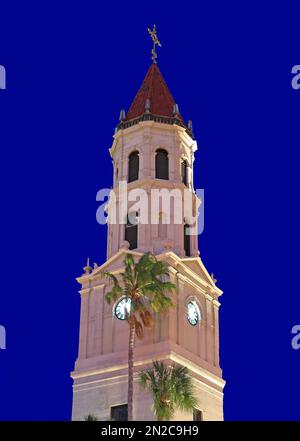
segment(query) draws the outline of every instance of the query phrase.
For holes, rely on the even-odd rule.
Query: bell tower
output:
[[[107,305],[104,294],[111,288],[101,275],[103,271],[111,271],[117,276],[122,271],[124,256],[129,252],[137,260],[145,252],[151,252],[168,264],[170,279],[176,286],[175,305],[166,315],[157,318],[152,329],[147,329],[143,339],[136,342],[135,355],[135,374],[151,365],[153,360],[159,360],[169,363],[174,362],[188,367],[193,380],[200,407],[192,414],[177,413],[174,420],[223,420],[223,391],[224,383],[219,362],[219,297],[222,293],[208,272],[199,256],[197,234],[190,234],[191,227],[197,228],[197,213],[199,202],[193,187],[193,173],[194,153],[197,147],[193,134],[191,121],[185,123],[161,73],[156,62],[156,42],[152,51],[153,61],[127,113],[122,109],[110,151],[113,160],[115,208],[109,204],[108,212],[111,220],[115,215],[115,222],[108,222],[107,261],[95,269],[87,266],[83,275],[77,279],[81,286],[81,303],[79,349],[73,374],[73,420],[79,420],[92,413],[102,420],[126,418],[128,325],[122,312],[122,303]],[[134,384],[134,420],[150,421],[154,419],[151,396]],[[191,202],[191,210],[187,215],[181,206],[175,204],[180,195],[185,195]],[[148,204],[147,220],[141,202],[143,198]],[[120,205],[124,204],[126,198],[126,206],[121,209]],[[153,198],[153,194],[159,194],[159,198]]]
[[[110,150],[114,166],[114,189],[117,199],[117,224],[109,224],[108,243],[108,258],[115,254],[124,244],[125,239],[128,243],[129,249],[135,249],[139,252],[145,252],[150,251],[158,254],[167,249],[172,250],[180,257],[198,257],[197,235],[190,235],[186,234],[188,218],[185,227],[181,220],[181,215],[177,221],[173,221],[176,209],[184,210],[179,201],[185,193],[190,196],[194,214],[198,203],[193,186],[193,171],[194,153],[197,148],[197,144],[193,137],[191,121],[186,126],[179,112],[179,107],[175,102],[156,63],[152,63],[142,84],[127,114],[123,109],[120,113],[120,121],[116,129],[113,145]],[[120,205],[122,198],[118,191],[121,183],[127,186],[128,192],[137,193],[140,189],[148,200],[148,214],[147,219],[137,214],[140,222],[135,226],[124,215],[123,224],[119,214]],[[155,196],[151,197],[151,193],[159,196],[159,201]],[[129,214],[131,209],[129,200],[128,206]]]

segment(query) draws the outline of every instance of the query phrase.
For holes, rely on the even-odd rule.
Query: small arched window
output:
[[[138,226],[136,216],[137,218],[138,214],[137,212],[135,213],[129,213],[131,214],[127,216],[127,222],[125,226],[125,240],[129,242],[129,249],[132,250],[137,248],[138,240]],[[132,218],[136,217],[135,218],[135,219]]]
[[[185,224],[184,227],[184,248],[186,257],[190,257],[191,255],[191,237],[189,233],[190,226],[187,224]]]
[[[128,183],[138,180],[139,176],[139,154],[136,150],[135,152],[132,152],[129,157],[128,168]]]
[[[181,163],[181,171],[182,181],[187,187],[188,183],[188,164],[186,160],[184,158]]]
[[[156,152],[155,162],[156,176],[157,179],[163,179],[168,180],[169,178],[169,164],[168,153],[167,151],[162,149],[158,149]]]

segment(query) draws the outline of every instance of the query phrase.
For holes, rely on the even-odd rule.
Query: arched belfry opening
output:
[[[129,249],[132,250],[137,248],[138,244],[138,229],[137,218],[138,214],[139,213],[136,212],[128,214],[126,223],[125,228],[125,235],[124,239],[129,243]]]
[[[163,179],[168,180],[169,178],[169,160],[168,153],[166,150],[162,149],[158,149],[156,152],[155,163],[155,175],[156,179]]]
[[[186,159],[183,159],[181,162],[181,173],[182,181],[184,184],[184,185],[188,186],[188,163]]]
[[[191,256],[191,240],[190,231],[190,227],[188,224],[184,224],[184,248],[186,258]]]
[[[139,176],[139,153],[138,151],[134,151],[129,155],[128,166],[128,183],[138,180]]]

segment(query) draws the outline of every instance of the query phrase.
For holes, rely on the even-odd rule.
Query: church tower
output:
[[[94,269],[87,266],[83,275],[77,279],[81,286],[81,303],[79,349],[73,374],[73,420],[82,420],[87,414],[94,414],[101,420],[126,420],[127,389],[128,324],[125,319],[123,298],[114,305],[107,305],[104,294],[111,288],[108,281],[101,276],[102,271],[111,271],[117,276],[122,272],[124,257],[129,252],[137,261],[144,252],[151,252],[167,263],[171,281],[177,286],[173,298],[175,306],[155,321],[153,328],[146,330],[144,338],[135,342],[135,374],[148,367],[156,360],[183,365],[189,369],[198,399],[199,408],[190,414],[177,412],[174,420],[223,420],[223,391],[224,383],[219,362],[219,297],[222,293],[204,266],[199,256],[197,234],[188,234],[191,227],[191,217],[197,213],[199,201],[193,188],[193,169],[194,155],[197,145],[193,135],[191,121],[186,125],[157,65],[154,43],[153,61],[136,96],[127,113],[122,109],[110,152],[114,166],[115,222],[108,223],[107,254],[106,262]],[[149,421],[154,420],[151,396],[134,383],[134,420]],[[145,220],[135,200],[128,201],[124,213],[120,208],[125,196],[119,189],[125,187],[128,194],[137,195],[141,192],[147,196],[149,217]],[[191,216],[186,215],[176,205],[175,189],[178,194],[187,195],[191,201]],[[152,197],[153,191],[171,194],[171,209],[159,199],[157,204]],[[179,211],[183,221],[179,223],[175,219]],[[109,217],[112,209],[109,203]]]

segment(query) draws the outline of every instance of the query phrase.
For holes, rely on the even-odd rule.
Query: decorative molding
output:
[[[90,294],[91,290],[91,288],[84,288],[78,291],[81,295],[81,296]]]

